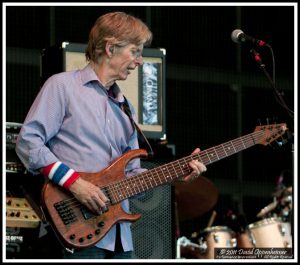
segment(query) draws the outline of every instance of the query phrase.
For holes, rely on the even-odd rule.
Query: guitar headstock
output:
[[[271,143],[283,135],[288,129],[286,123],[283,123],[279,124],[261,125],[256,127],[254,131],[257,132],[261,132],[260,134],[256,133],[255,140],[257,144],[267,145]]]

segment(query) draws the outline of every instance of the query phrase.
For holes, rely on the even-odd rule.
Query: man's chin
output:
[[[124,81],[127,79],[128,75],[123,75],[118,77],[120,78],[117,80]]]

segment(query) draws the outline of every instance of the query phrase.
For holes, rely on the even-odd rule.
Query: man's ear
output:
[[[114,51],[114,45],[110,43],[107,43],[106,46],[106,52],[109,57],[111,57],[113,55]]]

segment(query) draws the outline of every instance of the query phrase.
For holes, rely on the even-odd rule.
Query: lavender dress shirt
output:
[[[16,152],[27,169],[33,174],[39,174],[38,169],[58,161],[79,172],[97,172],[109,165],[115,159],[119,157],[126,151],[139,148],[136,131],[132,126],[128,117],[120,108],[118,102],[122,102],[124,98],[118,85],[114,84],[112,88],[116,98],[109,96],[107,91],[100,83],[89,63],[84,69],[65,72],[54,75],[47,80],[39,92],[24,122],[19,134],[16,146]],[[121,222],[121,241],[125,251],[133,250],[132,236],[129,222]],[[115,246],[116,229],[114,225],[106,236],[97,243],[97,247],[113,251]],[[140,167],[140,159],[133,159],[126,167],[126,176],[134,175],[145,170]],[[129,200],[124,200],[121,205],[125,211],[129,211]],[[136,121],[136,115],[132,106],[129,101],[131,111]]]

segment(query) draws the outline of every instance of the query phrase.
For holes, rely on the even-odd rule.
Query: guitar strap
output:
[[[120,103],[120,106],[122,110],[126,113],[130,120],[133,127],[134,128],[137,130],[138,134],[138,139],[139,143],[141,146],[145,146],[145,149],[147,149],[149,158],[154,156],[154,154],[153,150],[148,140],[142,131],[134,120],[133,121],[132,115],[127,98],[124,95],[124,102]]]

